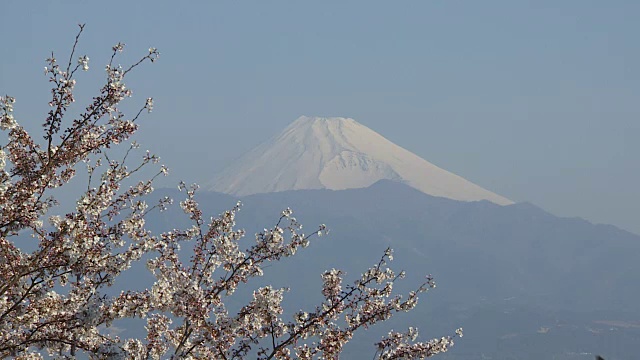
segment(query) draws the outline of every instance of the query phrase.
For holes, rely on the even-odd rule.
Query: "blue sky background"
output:
[[[147,96],[155,97],[155,111],[144,120],[139,142],[158,153],[173,171],[170,181],[207,182],[218,170],[301,115],[349,116],[433,163],[516,201],[529,201],[557,215],[583,217],[598,223],[611,223],[640,234],[640,122],[640,21],[640,1],[553,0],[307,1],[46,1],[3,0],[0,14],[0,93],[16,96],[16,118],[35,131],[47,112],[48,84],[42,70],[50,50],[67,55],[79,22],[88,23],[78,53],[90,55],[91,72],[79,75],[78,91],[87,95],[99,87],[111,46],[120,41],[127,43],[123,64],[144,54],[151,45],[161,51],[159,62],[144,67],[127,81],[135,93],[131,104],[142,104]]]

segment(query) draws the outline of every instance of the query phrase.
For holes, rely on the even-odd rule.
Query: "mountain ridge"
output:
[[[355,273],[388,246],[395,248],[397,257],[415,274],[425,271],[435,274],[443,282],[442,295],[448,298],[474,302],[484,298],[496,300],[514,296],[530,305],[539,305],[553,309],[571,309],[583,311],[602,309],[640,312],[640,306],[633,300],[640,296],[636,288],[622,285],[637,282],[640,269],[636,260],[640,250],[640,236],[611,225],[595,224],[580,218],[558,217],[534,205],[524,203],[502,206],[487,201],[463,202],[424,194],[404,184],[383,180],[367,188],[332,191],[324,189],[289,191],[238,196],[212,192],[201,192],[199,197],[205,213],[216,214],[240,201],[244,203],[240,221],[249,233],[273,221],[273,216],[289,206],[301,220],[325,222],[331,230],[330,238],[339,241],[340,252],[335,251],[336,243],[320,241],[314,247],[313,261],[318,263],[318,271],[355,262],[344,269],[351,274]]]

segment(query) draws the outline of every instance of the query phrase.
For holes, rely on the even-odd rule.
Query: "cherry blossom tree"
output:
[[[71,113],[77,74],[89,70],[89,56],[76,56],[84,24],[80,26],[67,62],[61,65],[52,53],[44,70],[52,85],[50,109],[42,126],[43,137],[32,137],[13,116],[14,97],[0,96],[0,128],[6,135],[6,144],[0,146],[0,358],[37,359],[47,357],[70,358],[80,355],[91,358],[157,359],[161,358],[232,359],[255,357],[262,359],[336,359],[355,332],[390,318],[394,314],[415,308],[419,294],[436,286],[431,277],[407,295],[393,293],[393,284],[405,275],[391,270],[392,251],[388,249],[377,263],[356,279],[347,283],[341,270],[332,269],[322,273],[322,303],[285,318],[282,302],[287,290],[268,286],[258,288],[238,311],[230,311],[224,301],[253,278],[263,276],[264,265],[294,255],[309,244],[311,237],[327,233],[324,224],[307,236],[288,208],[282,212],[276,225],[255,235],[254,241],[243,240],[245,233],[234,226],[240,204],[218,216],[206,219],[194,197],[198,186],[179,185],[185,196],[180,205],[192,226],[156,234],[149,230],[145,220],[152,211],[165,211],[173,202],[168,198],[147,204],[156,177],[168,174],[166,168],[158,164],[158,157],[148,152],[139,155],[136,142],[128,143],[144,113],[153,110],[153,99],[145,99],[134,116],[126,116],[119,105],[133,93],[125,84],[126,76],[145,62],[156,62],[160,53],[153,47],[129,67],[116,64],[125,44],[115,44],[105,69],[107,81],[84,109],[75,115]],[[420,342],[415,327],[403,332],[391,332],[371,348],[377,359],[423,358],[443,352],[453,345],[454,335]],[[52,215],[59,206],[54,190],[68,184],[86,166],[87,186],[77,201],[74,210],[62,215]],[[144,262],[155,279],[147,289],[109,292],[110,287],[135,263]],[[121,338],[108,331],[115,321],[136,318],[145,322],[145,337]],[[142,168],[155,168],[155,175],[142,181]],[[38,243],[33,251],[24,250],[27,242]]]

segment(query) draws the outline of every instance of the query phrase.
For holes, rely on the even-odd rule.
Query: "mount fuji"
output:
[[[400,182],[429,195],[463,201],[487,200],[500,205],[513,204],[511,200],[487,190],[459,176],[438,167],[386,139],[381,135],[350,118],[334,117],[312,117],[302,116],[293,122],[278,135],[248,152],[217,176],[207,190],[240,196],[294,190],[326,189],[335,190],[366,188],[381,180]]]

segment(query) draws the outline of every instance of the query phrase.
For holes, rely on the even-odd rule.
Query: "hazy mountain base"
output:
[[[428,196],[401,184],[382,181],[369,188],[340,191],[316,190],[255,195],[239,198],[246,204],[236,220],[250,234],[274,223],[280,211],[287,206],[291,206],[309,230],[315,228],[316,223],[325,222],[331,227],[331,236],[313,241],[310,247],[295,257],[266,268],[264,277],[228,299],[231,310],[261,284],[290,287],[285,304],[289,310],[307,309],[320,300],[320,272],[331,267],[345,269],[352,280],[375,261],[389,245],[396,250],[395,269],[408,271],[408,278],[398,289],[405,292],[421,281],[423,274],[434,273],[439,288],[422,296],[422,304],[413,312],[397,317],[387,324],[358,335],[346,349],[344,357],[369,359],[374,355],[373,345],[387,330],[418,326],[424,338],[443,335],[462,325],[466,334],[445,358],[454,359],[588,359],[598,352],[608,359],[635,359],[635,344],[640,343],[638,289],[630,285],[639,282],[640,266],[636,260],[640,254],[640,237],[610,226],[594,225],[583,220],[557,218],[528,203],[502,207],[485,201],[469,203]],[[238,198],[216,193],[202,193],[199,199],[206,213],[217,214],[235,204]],[[177,224],[179,208],[148,219],[158,231]],[[159,190],[155,196],[169,195],[180,200],[180,194],[170,190]],[[133,269],[144,283],[150,280],[140,269]]]

